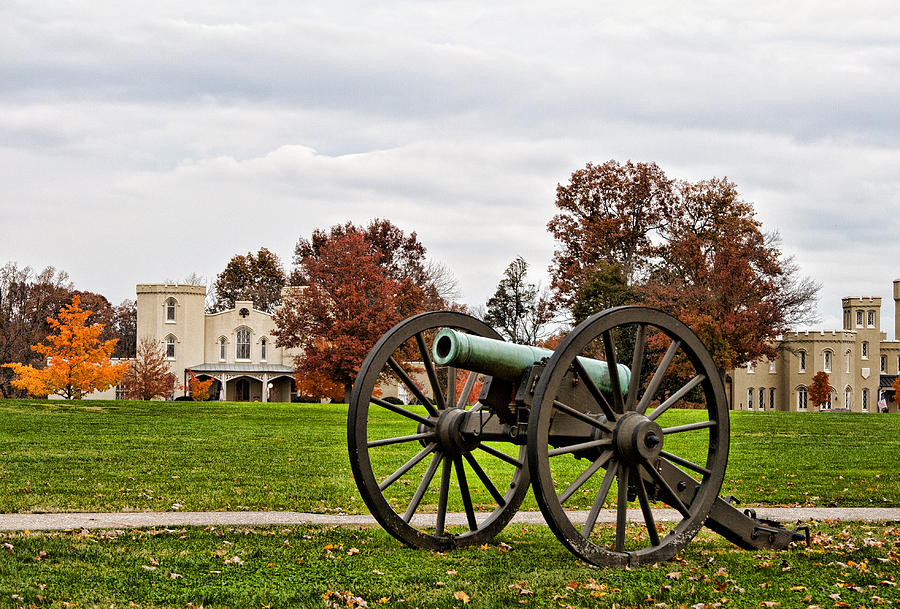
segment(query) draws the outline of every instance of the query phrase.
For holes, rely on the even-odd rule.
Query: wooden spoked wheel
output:
[[[377,521],[393,536],[412,547],[436,550],[486,543],[511,520],[523,499],[529,484],[524,448],[513,444],[482,442],[461,432],[467,416],[490,416],[469,399],[479,382],[478,374],[433,365],[432,338],[441,329],[448,328],[489,338],[502,339],[493,329],[475,318],[454,312],[433,312],[412,317],[398,324],[380,339],[363,362],[352,393],[348,416],[348,448],[353,474],[365,503]],[[397,404],[381,397],[378,387],[399,383],[418,405]],[[464,514],[463,523],[453,526],[447,516],[453,512]]]
[[[705,521],[721,487],[725,473],[729,443],[729,422],[723,383],[712,358],[698,337],[685,324],[660,311],[642,307],[621,307],[597,314],[576,327],[554,352],[536,386],[528,433],[528,459],[536,498],[551,529],[574,554],[591,563],[604,566],[634,566],[670,559],[691,540]],[[609,387],[621,387],[621,391],[605,391],[592,382],[577,357],[606,360],[609,368]],[[654,504],[674,508],[675,519],[665,520],[655,515]]]

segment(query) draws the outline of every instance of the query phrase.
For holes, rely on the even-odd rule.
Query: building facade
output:
[[[300,352],[276,347],[274,336],[275,325],[272,314],[254,309],[252,301],[238,301],[233,309],[211,314],[205,312],[206,286],[171,284],[137,284],[137,342],[147,338],[162,344],[171,369],[181,385],[187,385],[189,370],[202,380],[213,379],[210,395],[221,400],[233,401],[288,402],[295,396],[294,359]],[[122,397],[122,387],[90,396],[98,399]],[[175,396],[185,394],[182,388]]]
[[[775,346],[778,355],[773,362],[765,358],[733,371],[725,379],[731,409],[758,411],[768,410],[799,411],[836,410],[870,413],[885,411],[898,412],[891,385],[900,373],[900,343],[896,339],[900,334],[900,279],[893,283],[895,314],[895,340],[887,340],[887,334],[881,330],[881,297],[849,297],[842,300],[843,328],[839,330],[793,332],[780,336]],[[808,387],[820,370],[829,375],[830,401],[820,407],[813,405],[809,399]]]

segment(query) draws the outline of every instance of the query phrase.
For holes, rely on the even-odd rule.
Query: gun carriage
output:
[[[424,313],[401,322],[380,339],[363,362],[353,390],[348,418],[348,444],[353,474],[365,503],[378,522],[397,539],[413,547],[440,550],[486,543],[514,517],[530,486],[548,526],[568,549],[584,560],[602,566],[635,566],[670,559],[705,525],[743,548],[780,548],[808,536],[808,530],[788,530],[745,509],[743,513],[718,496],[725,476],[729,446],[729,419],[722,378],[705,346],[684,323],[660,311],[643,307],[620,307],[601,312],[578,325],[554,351],[504,342],[496,330],[470,316],[452,312]],[[390,381],[400,382],[420,405],[409,406],[379,397],[378,385]],[[465,524],[450,527],[446,518],[453,510],[465,514]],[[479,380],[483,386],[474,405],[468,400]],[[668,505],[673,516],[663,517],[654,505]],[[598,522],[608,512],[611,524]]]

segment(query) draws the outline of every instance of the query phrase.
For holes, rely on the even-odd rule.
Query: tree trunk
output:
[[[346,382],[344,385],[344,396],[343,403],[349,404],[351,396],[352,388],[352,383]]]

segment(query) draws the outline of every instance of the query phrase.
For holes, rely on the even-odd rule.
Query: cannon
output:
[[[793,541],[808,540],[808,528],[787,529],[776,522],[757,518],[753,510],[740,510],[718,496],[724,479],[729,449],[729,418],[722,378],[704,344],[684,323],[661,311],[637,306],[613,308],[592,316],[572,330],[554,350],[506,343],[490,325],[456,311],[424,313],[397,324],[376,343],[362,364],[352,391],[348,414],[348,447],[353,475],[365,503],[377,521],[393,536],[409,546],[440,551],[488,542],[512,519],[532,486],[536,503],[553,533],[576,556],[594,565],[620,567],[649,564],[673,558],[704,525],[743,548],[785,548]],[[415,406],[381,397],[381,388],[392,383],[405,387]],[[464,514],[463,523],[447,522],[453,512]]]

